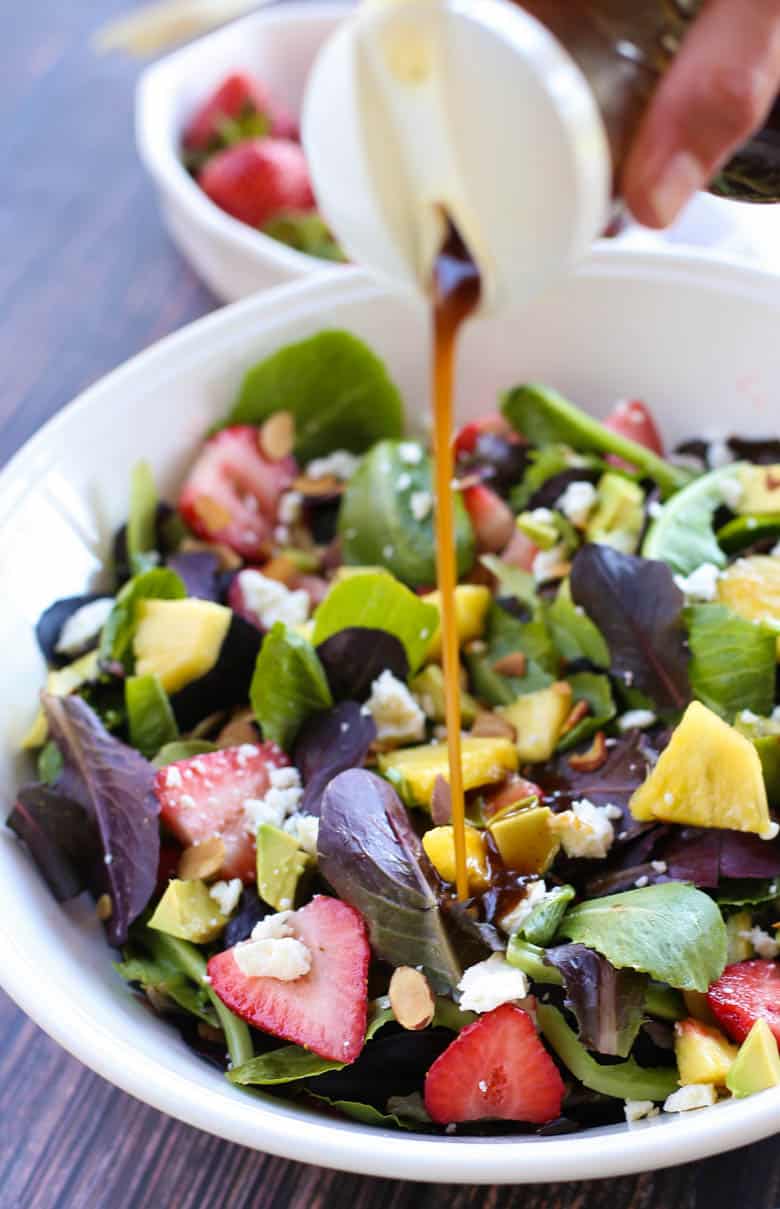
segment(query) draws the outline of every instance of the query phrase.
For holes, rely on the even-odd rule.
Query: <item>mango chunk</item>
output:
[[[740,515],[780,513],[780,465],[757,465],[745,464],[740,467],[738,474],[738,481],[743,490],[735,511]]]
[[[525,763],[535,763],[545,761],[553,755],[564,724],[572,708],[572,688],[567,682],[557,682],[544,689],[520,697],[510,705],[495,710],[514,726],[517,734],[516,745],[519,761]]]
[[[380,771],[392,781],[396,781],[415,804],[430,807],[435,782],[438,775],[449,781],[448,747],[446,743],[405,748],[380,756],[378,762]],[[507,774],[517,771],[518,757],[514,744],[507,738],[486,738],[463,737],[461,744],[461,760],[464,788],[468,790],[502,781]]]
[[[465,584],[457,586],[455,590],[455,609],[458,634],[460,646],[482,636],[484,631],[485,621],[491,598],[490,590],[486,586]],[[426,662],[441,660],[441,632],[439,627],[433,637],[426,655]],[[441,594],[437,591],[424,595],[423,600],[441,610]]]
[[[434,828],[425,833],[422,841],[425,852],[441,877],[446,882],[455,883],[456,877],[454,828],[448,825]],[[490,870],[484,838],[481,832],[468,825],[465,830],[467,875],[470,891],[479,892],[486,890],[490,884]]]
[[[711,1084],[715,1086],[725,1086],[727,1076],[737,1054],[737,1047],[729,1042],[719,1029],[707,1025],[696,1019],[690,1018],[675,1023],[675,1054],[678,1066],[680,1084],[684,1086],[690,1084]]]
[[[201,880],[171,880],[149,921],[149,927],[175,937],[198,944],[209,943],[217,938],[228,921],[228,917],[221,914],[217,902],[210,895],[208,886]]]
[[[689,706],[648,778],[633,795],[630,804],[631,813],[639,822],[656,820],[693,826],[752,832],[764,838],[773,838],[778,828],[770,818],[760,759],[752,743],[698,701]]]
[[[559,850],[560,842],[549,825],[552,813],[548,807],[535,806],[500,818],[490,823],[488,828],[495,842],[503,862],[510,869],[524,875],[543,874],[548,870]]]
[[[768,555],[754,555],[737,560],[723,572],[718,581],[718,597],[720,601],[746,620],[763,623],[771,629],[780,631],[780,558]],[[780,658],[780,638],[778,638],[778,655]]]
[[[766,1020],[760,1017],[756,1022],[740,1048],[736,1058],[727,1076],[726,1085],[733,1095],[741,1098],[780,1085],[780,1055],[777,1042]]]
[[[215,603],[192,598],[178,600],[148,599],[139,602],[137,615],[139,619],[133,642],[137,675],[157,675],[166,692],[172,694],[207,673],[215,664],[231,622],[231,610]]]
[[[62,697],[69,695],[90,681],[97,680],[100,674],[99,655],[98,650],[93,650],[60,669],[50,670],[47,675],[46,684],[46,692],[53,696]],[[34,722],[21,741],[20,747],[25,751],[43,746],[48,736],[48,725],[43,711],[40,707]]]

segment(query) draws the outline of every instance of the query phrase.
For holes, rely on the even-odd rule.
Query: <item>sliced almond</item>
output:
[[[521,677],[525,676],[527,668],[527,662],[526,655],[522,652],[518,651],[509,654],[497,660],[493,665],[493,670],[500,675],[517,677]]]
[[[517,736],[516,728],[506,719],[497,714],[487,711],[479,711],[470,733],[474,737],[506,738],[515,743]]]
[[[561,737],[572,731],[588,714],[590,710],[590,704],[583,700],[575,704],[575,705],[566,719],[561,730]]]
[[[292,586],[298,577],[299,571],[295,563],[285,555],[277,555],[261,567],[263,576],[283,584],[288,587]]]
[[[113,911],[113,905],[112,900],[109,894],[105,893],[98,898],[95,909],[98,920],[105,922],[111,918]]]
[[[217,533],[231,525],[232,519],[230,512],[216,500],[207,495],[202,495],[195,498],[192,505],[193,510],[198,519],[210,533]]]
[[[412,967],[402,966],[395,970],[390,981],[389,992],[390,1005],[396,1020],[405,1030],[418,1031],[428,1026],[433,1019],[435,1012],[435,1000],[430,986],[424,974]]]
[[[304,475],[295,479],[292,484],[292,489],[299,492],[304,496],[315,497],[321,497],[342,494],[345,485],[342,480],[331,474],[318,478],[314,478]]]
[[[217,558],[220,571],[230,571],[239,569],[243,564],[241,557],[229,547],[221,543],[210,543],[187,537],[183,540],[179,548],[182,553],[195,552],[204,552],[213,553]]]
[[[585,753],[570,756],[568,762],[572,769],[583,772],[595,772],[607,762],[608,754],[604,732],[598,731],[591,746]]]
[[[293,449],[295,440],[295,424],[294,417],[290,411],[282,410],[271,415],[260,428],[260,442],[264,453],[271,460],[278,461],[290,455]]]
[[[253,711],[249,708],[238,712],[232,717],[217,735],[216,741],[217,747],[224,748],[237,747],[246,744],[257,744],[259,740],[259,733],[255,724]]]
[[[180,858],[178,869],[179,877],[183,880],[207,880],[216,876],[224,864],[225,856],[225,846],[221,837],[215,835],[185,849]]]

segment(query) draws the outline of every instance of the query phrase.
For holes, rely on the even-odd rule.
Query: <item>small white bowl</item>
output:
[[[78,593],[93,583],[109,551],[112,529],[125,518],[130,468],[142,456],[150,462],[162,492],[170,499],[208,425],[225,413],[246,367],[281,346],[329,326],[350,329],[384,357],[409,406],[410,421],[424,417],[429,383],[426,312],[373,286],[360,271],[346,267],[338,277],[313,279],[264,294],[210,316],[162,342],[90,389],[44,427],[0,473],[0,581],[3,585],[3,675],[0,681],[0,794],[9,805],[24,771],[14,752],[32,717],[44,670],[32,629],[39,613],[53,598]],[[459,1138],[394,1133],[327,1117],[294,1103],[243,1093],[191,1052],[172,1028],[150,1014],[118,978],[91,904],[80,900],[62,909],[52,898],[20,842],[0,827],[0,983],[25,1011],[65,1048],[106,1078],[152,1106],[225,1139],[302,1161],[384,1177],[451,1183],[516,1183],[600,1178],[663,1167],[716,1154],[773,1134],[780,1123],[780,1089],[701,1111],[559,1137]],[[523,380],[548,381],[600,416],[620,397],[644,397],[652,409],[670,446],[684,437],[736,430],[750,436],[778,432],[780,289],[777,278],[754,269],[712,262],[700,255],[634,253],[606,248],[522,316],[474,323],[464,334],[459,367],[459,414],[464,420],[493,405],[497,392]]]
[[[202,38],[148,67],[139,79],[136,100],[136,137],[139,154],[157,189],[163,217],[175,244],[221,301],[233,301],[269,287],[301,279],[313,273],[338,273],[344,269],[290,248],[226,214],[204,194],[182,164],[180,144],[182,126],[198,104],[232,71],[254,72],[268,87],[272,95],[297,117],[308,73],[320,46],[349,11],[352,5],[299,3],[262,10]]]

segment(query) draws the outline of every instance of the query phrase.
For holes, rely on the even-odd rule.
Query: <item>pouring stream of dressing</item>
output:
[[[434,267],[433,294],[434,300],[433,403],[435,472],[437,581],[440,594],[443,671],[445,686],[446,719],[456,872],[456,890],[461,902],[469,897],[466,857],[465,810],[461,755],[460,665],[455,593],[458,576],[454,532],[453,480],[454,474],[453,429],[453,385],[458,333],[461,325],[476,309],[480,301],[481,285],[478,271],[452,223]]]

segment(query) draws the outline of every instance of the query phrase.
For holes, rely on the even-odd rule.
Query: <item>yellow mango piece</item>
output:
[[[780,632],[780,558],[768,555],[755,555],[737,560],[723,572],[718,581],[717,592],[720,601],[746,620],[760,622]],[[780,638],[778,638],[778,656],[780,659]]]
[[[554,753],[564,724],[572,708],[572,688],[567,682],[557,682],[542,690],[522,696],[509,706],[499,707],[496,711],[514,726],[517,732],[516,745],[520,763],[535,763],[549,759]]]
[[[87,683],[96,679],[100,676],[99,653],[94,649],[62,668],[49,671],[46,682],[46,692],[54,696],[61,697],[69,695]],[[34,722],[23,738],[20,745],[23,750],[29,750],[43,746],[48,736],[48,726],[44,712],[40,708]]]
[[[456,879],[454,828],[449,825],[434,828],[425,833],[422,841],[425,852],[443,880],[454,884]],[[465,830],[468,883],[472,892],[482,892],[490,886],[490,871],[483,833],[468,825]]]
[[[426,807],[430,806],[435,781],[438,775],[449,781],[448,747],[446,743],[405,748],[380,756],[378,760],[380,771],[393,780],[401,781],[415,803]],[[464,789],[468,790],[502,781],[508,773],[515,772],[518,764],[518,756],[514,745],[509,739],[489,737],[463,737],[461,744],[461,761]]]
[[[490,823],[488,828],[495,842],[503,862],[510,869],[524,875],[543,874],[549,869],[560,847],[560,841],[550,828],[552,813],[548,807],[532,807],[498,819]]]
[[[221,914],[217,903],[211,896],[207,885],[201,880],[171,880],[149,921],[149,927],[175,937],[198,944],[209,943],[217,938],[228,921],[228,917]]]
[[[742,489],[742,495],[735,510],[742,515],[780,513],[780,465],[743,465],[738,471],[738,481]]]
[[[215,664],[231,622],[231,610],[215,603],[191,598],[174,600],[146,599],[138,603],[138,621],[133,644],[137,675],[156,674],[166,692],[175,693],[191,682],[206,674]]]
[[[760,759],[752,743],[698,701],[689,706],[650,775],[634,794],[629,805],[633,816],[640,821],[658,820],[692,826],[735,830],[755,833],[764,838],[772,838],[777,831],[770,818]]]
[[[460,645],[480,637],[484,631],[485,621],[492,595],[486,586],[465,584],[457,586],[455,590],[455,607],[458,635]],[[441,660],[441,633],[439,627],[433,637],[426,655],[426,662]],[[422,597],[425,603],[433,605],[441,612],[441,595],[437,590]]]
[[[715,1086],[725,1086],[727,1075],[737,1055],[737,1047],[729,1042],[719,1029],[709,1026],[696,1019],[691,1018],[675,1023],[675,1054],[678,1066],[680,1084],[684,1086],[690,1084],[711,1084]]]

